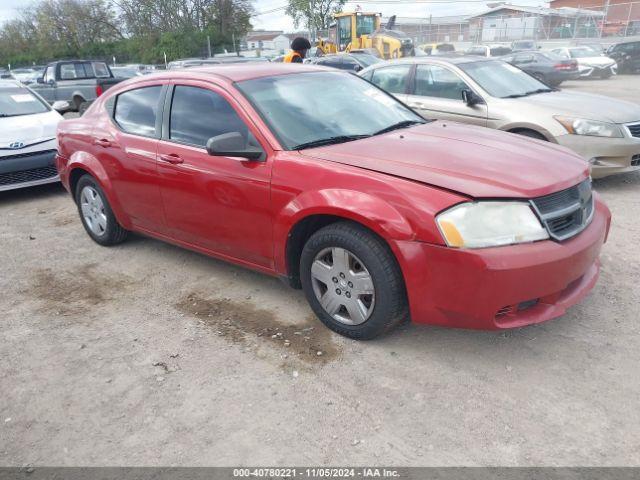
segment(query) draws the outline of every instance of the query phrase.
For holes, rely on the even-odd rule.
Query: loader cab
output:
[[[361,48],[360,39],[364,36],[371,36],[374,32],[380,28],[381,22],[381,14],[375,13],[354,12],[352,13],[341,13],[335,15],[336,43],[338,46],[338,51],[343,51],[350,45],[354,48]]]

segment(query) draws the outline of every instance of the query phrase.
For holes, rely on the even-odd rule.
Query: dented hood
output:
[[[304,150],[299,153],[307,156],[400,177],[453,191],[477,198],[534,198],[573,186],[588,177],[589,169],[586,161],[569,150],[550,143],[485,128],[439,121],[343,144]]]

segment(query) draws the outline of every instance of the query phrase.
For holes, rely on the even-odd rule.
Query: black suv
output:
[[[618,73],[631,73],[640,72],[640,41],[633,41],[631,42],[625,42],[612,45],[607,51],[607,56],[615,59],[618,65]]]

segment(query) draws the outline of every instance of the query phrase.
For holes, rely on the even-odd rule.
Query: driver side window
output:
[[[415,83],[415,91],[414,95],[449,99],[462,100],[462,91],[469,88],[465,82],[457,75],[446,68],[436,65],[418,65],[416,70]]]
[[[228,133],[237,132],[252,144],[255,142],[246,125],[233,108],[222,96],[210,90],[198,87],[178,85],[174,91],[171,108],[169,134],[171,140],[204,148],[210,138]]]

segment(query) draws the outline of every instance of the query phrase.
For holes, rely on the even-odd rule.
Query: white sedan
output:
[[[0,191],[9,190],[60,181],[54,162],[57,149],[56,131],[58,123],[62,120],[62,116],[37,94],[16,80],[0,80]],[[63,105],[54,105],[55,108]]]
[[[616,61],[589,47],[574,47],[558,48],[551,51],[565,59],[575,59],[578,63],[579,76],[585,78],[592,78],[597,77],[604,78],[608,78],[617,73],[617,65]]]

